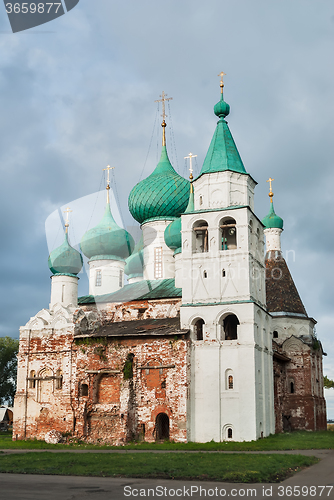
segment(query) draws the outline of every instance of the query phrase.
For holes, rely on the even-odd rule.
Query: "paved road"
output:
[[[299,452],[307,455],[312,454],[321,458],[321,462],[309,468],[278,484],[235,484],[227,483],[188,481],[159,480],[117,478],[102,478],[59,476],[51,476],[8,474],[0,474],[0,498],[13,500],[122,500],[139,498],[191,498],[195,499],[231,497],[236,499],[255,497],[263,499],[267,497],[277,500],[281,499],[285,500],[298,497],[308,500],[323,498],[334,500],[334,450],[303,450]]]

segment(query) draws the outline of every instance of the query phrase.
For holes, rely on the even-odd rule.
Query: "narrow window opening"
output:
[[[161,388],[164,389],[166,388],[166,380],[163,380],[161,383]]]
[[[279,332],[275,331],[273,333],[273,338],[278,338],[278,333]]]
[[[62,289],[61,302],[64,302],[65,294],[65,285],[62,285]]]
[[[81,384],[81,396],[88,396],[88,385],[86,384]]]
[[[154,249],[154,273],[155,279],[159,279],[163,277],[162,274],[162,254],[163,250],[162,247],[158,247]]]
[[[232,429],[233,428],[228,428],[228,439],[232,439],[233,434]]]
[[[294,382],[291,381],[290,384],[290,392],[292,395],[295,391]]]
[[[199,204],[202,205],[203,203],[203,198],[202,194],[199,198]]]
[[[124,271],[120,270],[119,275],[119,287],[122,288],[123,286],[123,272]]]
[[[29,388],[31,389],[35,389],[36,387],[36,379],[35,381],[36,375],[36,373],[33,369],[30,373]]]
[[[233,389],[233,376],[231,375],[229,375],[228,380],[228,387],[229,389]]]
[[[57,370],[56,373],[56,389],[62,389],[63,383],[63,378],[61,370]]]
[[[195,322],[194,327],[195,339],[198,340],[203,340],[203,327],[205,323],[203,319],[199,319]]]
[[[222,271],[222,277],[226,277],[226,272],[224,268]]]
[[[96,272],[96,276],[95,285],[98,286],[102,286],[102,275],[101,270],[97,270]]]
[[[204,271],[203,273],[203,277],[206,278],[207,278],[207,271]]]

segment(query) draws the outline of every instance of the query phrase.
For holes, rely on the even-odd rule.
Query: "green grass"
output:
[[[278,482],[305,467],[317,463],[318,458],[299,455],[250,455],[234,454],[228,455],[216,453],[211,454],[203,453],[190,454],[184,453],[173,454],[135,453],[120,454],[84,453],[80,454],[74,453],[29,452],[22,454],[0,455],[0,472],[15,473],[67,475],[151,478],[212,480],[232,482]]]
[[[250,442],[225,442],[217,443],[213,442],[205,443],[176,443],[172,442],[160,443],[131,443],[123,447],[123,449],[160,450],[181,450],[185,451],[189,450],[208,451],[262,451],[284,450],[305,449],[334,449],[334,431],[321,431],[313,432],[301,431],[297,432],[272,435],[266,438]],[[89,445],[81,443],[49,445],[42,441],[33,440],[21,441],[12,441],[10,433],[0,433],[0,449],[97,449],[119,449],[121,447]]]

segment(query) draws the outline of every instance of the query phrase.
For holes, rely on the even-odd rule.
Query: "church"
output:
[[[221,77],[219,102],[213,108],[218,121],[199,176],[188,181],[175,171],[169,159],[166,145],[165,94],[161,96],[163,112],[161,157],[154,171],[131,189],[128,201],[130,213],[140,225],[142,236],[136,245],[130,233],[117,225],[111,212],[109,196],[110,186],[108,169],[105,210],[98,225],[86,232],[81,239],[80,252],[71,246],[66,221],[63,245],[51,252],[48,262],[52,274],[50,307],[40,311],[21,328],[13,439],[43,438],[51,431],[88,442],[121,445],[133,440],[150,442],[170,439],[176,442],[251,441],[279,432],[304,429],[312,431],[326,428],[326,409],[323,387],[322,357],[325,353],[315,334],[315,320],[307,314],[281,250],[282,218],[275,214],[271,177],[267,216],[261,220],[254,212],[254,191],[257,183],[244,166],[226,120],[231,110],[223,95],[224,82]],[[87,295],[78,298],[78,276],[83,264],[82,253],[89,259],[89,290]]]

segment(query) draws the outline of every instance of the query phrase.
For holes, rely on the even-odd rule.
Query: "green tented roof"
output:
[[[90,295],[81,297],[77,300],[79,304],[101,303],[107,303],[128,302],[138,300],[149,300],[169,298],[182,298],[182,289],[175,287],[175,279],[162,279],[160,280],[146,280],[126,285],[121,289],[111,294],[107,294],[99,296]]]
[[[244,166],[230,131],[227,123],[224,118],[229,114],[230,108],[228,104],[223,99],[223,94],[221,94],[221,100],[215,105],[214,110],[215,114],[220,118],[217,124],[217,126],[204,162],[200,174],[219,172],[228,170],[240,173],[247,174]]]

